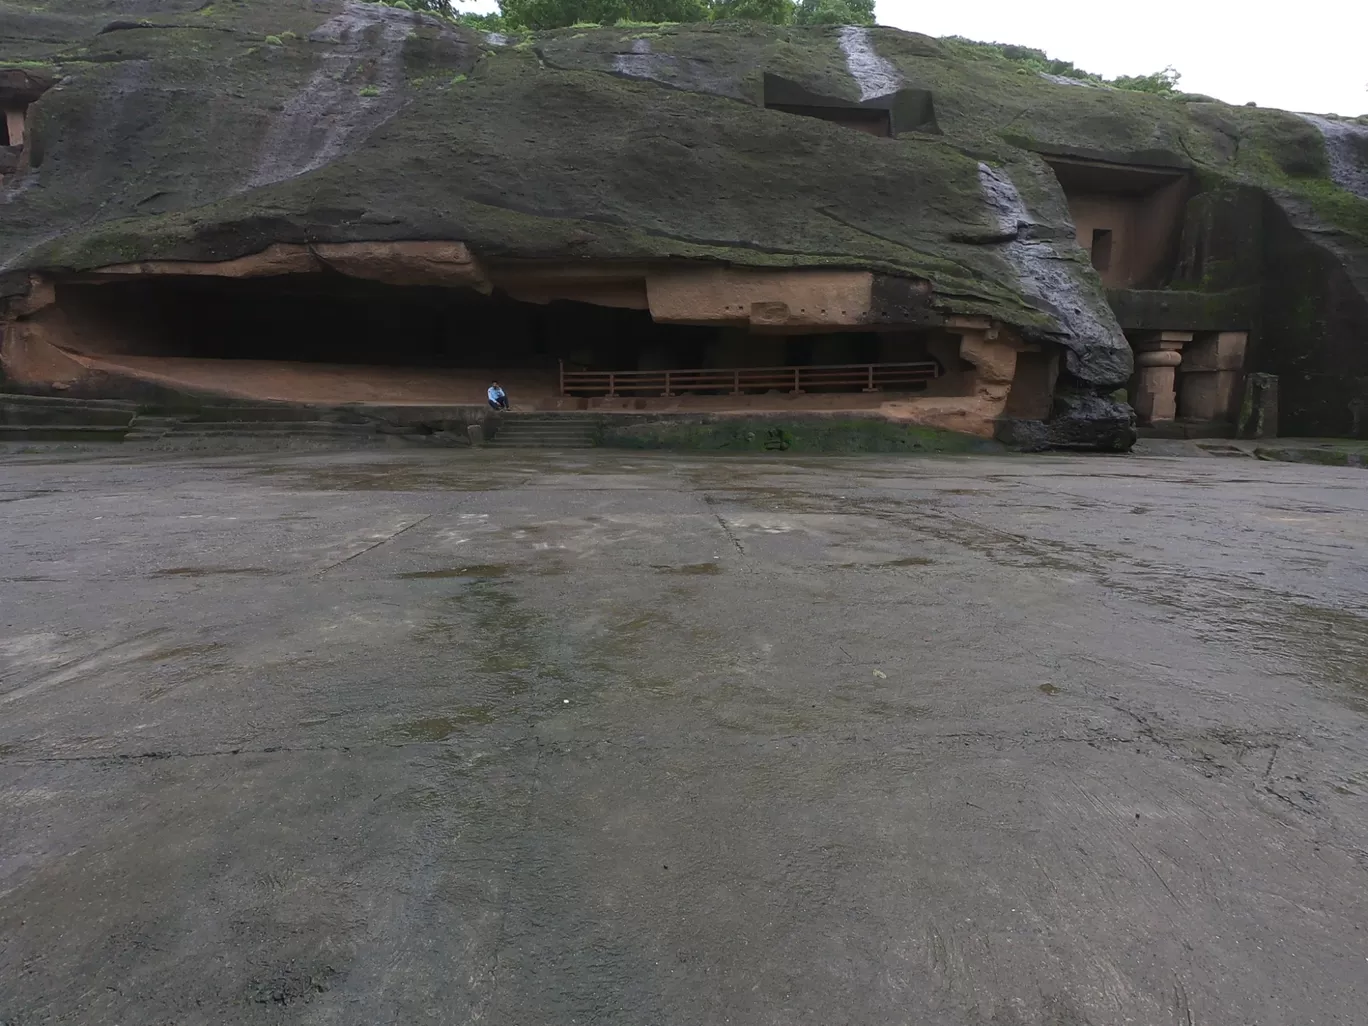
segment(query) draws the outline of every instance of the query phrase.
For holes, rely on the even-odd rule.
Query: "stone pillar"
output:
[[[1237,422],[1237,436],[1241,438],[1265,438],[1278,437],[1278,379],[1276,375],[1261,373],[1252,373],[1247,376],[1244,384],[1243,399]]]
[[[1246,332],[1225,331],[1200,334],[1183,349],[1180,369],[1179,414],[1182,418],[1200,421],[1231,421],[1235,416],[1248,336]]]
[[[1147,333],[1135,342],[1138,383],[1133,405],[1141,423],[1151,424],[1174,420],[1177,413],[1175,371],[1182,361],[1182,347],[1194,337],[1191,332],[1162,331]]]

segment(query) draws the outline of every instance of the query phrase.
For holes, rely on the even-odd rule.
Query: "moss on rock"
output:
[[[780,417],[700,417],[695,419],[637,420],[616,425],[613,418],[605,418],[599,444],[610,447],[638,449],[667,449],[718,452],[821,453],[890,453],[951,454],[1003,452],[1007,449],[999,443],[951,431],[873,418],[784,416]]]
[[[1066,345],[1072,378],[1105,392],[1125,382],[1129,352],[1084,254],[1075,246],[1066,201],[1042,154],[1189,168],[1211,190],[1255,189],[1283,207],[1303,234],[1333,240],[1335,259],[1363,262],[1368,239],[1368,203],[1334,184],[1317,129],[1295,115],[1207,101],[1065,84],[912,32],[743,24],[577,27],[507,41],[418,12],[338,0],[120,0],[117,13],[84,0],[0,0],[0,64],[48,67],[63,79],[30,109],[32,169],[0,191],[0,273],[81,268],[148,258],[227,259],[277,242],[458,239],[488,258],[700,261],[762,267],[844,267],[929,280],[940,312],[987,315]],[[777,74],[818,95],[856,102],[865,92],[842,49],[849,30],[877,55],[880,81],[931,93],[936,130],[881,140],[832,123],[763,109],[763,75]],[[1062,293],[1043,293],[1014,244],[1046,248],[1050,272],[1073,283]],[[292,163],[269,151],[283,140],[317,149]],[[984,182],[1007,183],[1014,194],[1007,206]],[[1225,280],[1194,285],[1206,292],[1249,284]],[[292,116],[318,131],[284,132]]]

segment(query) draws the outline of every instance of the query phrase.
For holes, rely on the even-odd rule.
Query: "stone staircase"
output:
[[[138,410],[136,403],[113,400],[93,400],[0,393],[0,442],[63,441],[121,441],[127,434]]]
[[[134,421],[126,440],[156,443],[183,444],[260,440],[311,443],[333,441],[363,443],[379,439],[376,423],[358,416],[346,416],[332,410],[286,404],[234,404],[202,407],[179,415],[140,415]]]
[[[124,438],[125,441],[136,442],[159,440],[179,425],[181,421],[178,417],[166,416],[142,415],[138,414],[134,419]]]
[[[347,411],[286,404],[228,403],[140,414],[138,403],[118,400],[99,400],[0,393],[0,442],[61,442],[124,441],[148,446],[189,447],[271,443],[278,445],[343,443],[360,444],[383,440],[379,425],[373,420]]]
[[[538,448],[571,449],[590,448],[598,445],[599,429],[597,416],[571,413],[513,413],[498,414],[497,427],[487,444],[496,448]]]

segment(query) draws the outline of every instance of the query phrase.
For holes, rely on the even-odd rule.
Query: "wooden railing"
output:
[[[643,393],[672,396],[682,392],[725,392],[732,395],[780,390],[798,393],[814,390],[862,391],[905,390],[916,388],[937,377],[941,368],[933,361],[918,362],[721,369],[696,369],[648,371],[577,371],[560,368],[560,394],[616,397],[623,393]]]

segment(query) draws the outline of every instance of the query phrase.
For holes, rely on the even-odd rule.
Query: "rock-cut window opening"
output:
[[[1111,266],[1113,235],[1112,229],[1107,228],[1100,228],[1092,230],[1091,251],[1091,261],[1093,268],[1100,272],[1108,271]]]

